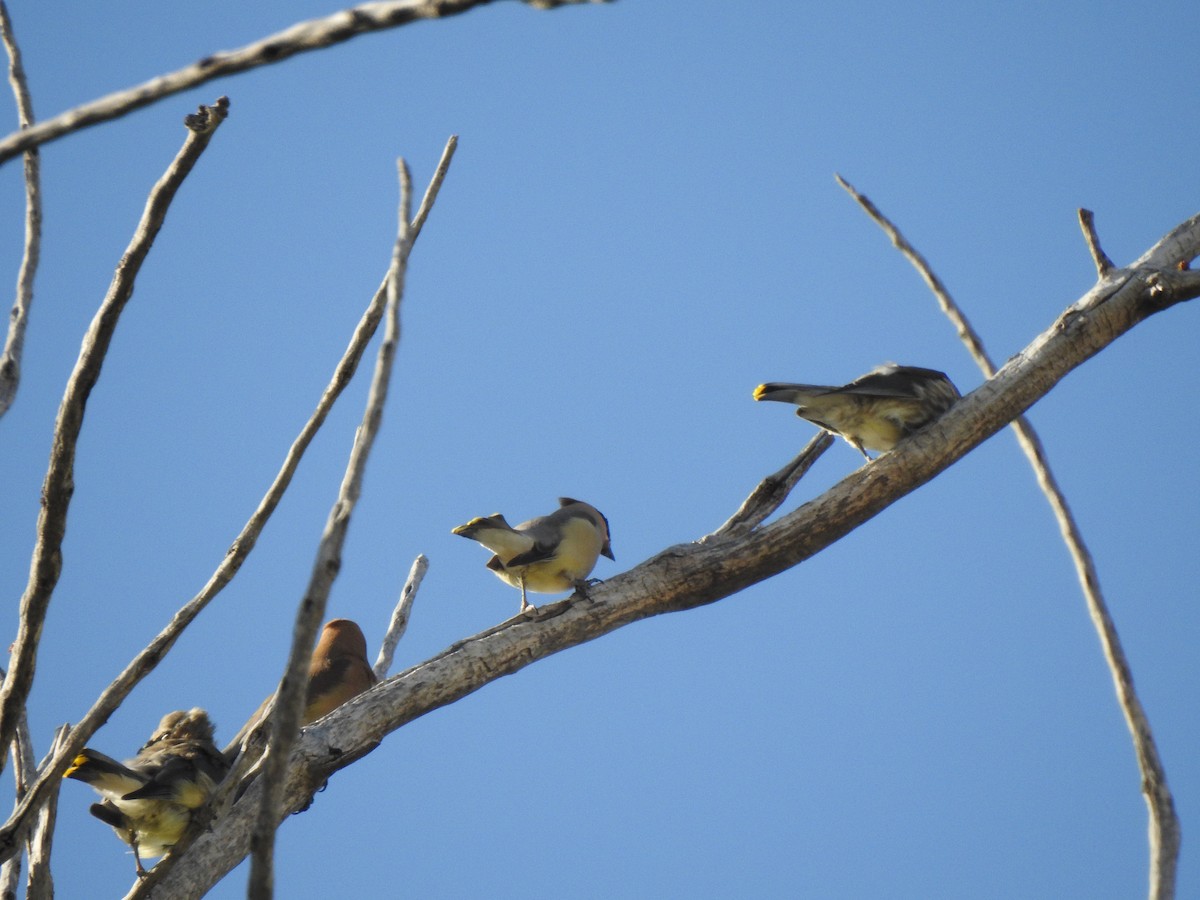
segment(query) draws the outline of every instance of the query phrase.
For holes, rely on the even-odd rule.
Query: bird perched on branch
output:
[[[881,366],[843,386],[778,383],[761,384],[754,391],[754,400],[770,400],[791,403],[797,406],[797,415],[843,438],[870,460],[867,450],[886,452],[894,448],[900,440],[918,430],[947,411],[960,397],[958,390],[943,372],[924,368],[890,364]]]
[[[91,814],[112,827],[118,836],[132,848],[139,877],[146,874],[140,858],[160,856],[176,843],[187,827],[194,812],[205,805],[228,770],[228,765],[213,743],[214,727],[204,709],[194,708],[188,711],[174,711],[163,717],[153,735],[132,760],[122,763],[87,747],[77,755],[63,776],[85,782],[106,799],[89,807]]]
[[[585,591],[587,578],[601,554],[615,560],[611,547],[608,521],[599,511],[587,503],[569,498],[559,498],[560,508],[552,513],[511,527],[500,513],[482,518],[475,518],[453,529],[451,533],[475,540],[494,553],[486,564],[500,579],[521,590],[521,612],[530,608],[526,592],[555,593],[573,589]]]
[[[367,659],[367,645],[362,630],[354,621],[347,619],[334,619],[324,625],[310,662],[305,706],[301,724],[306,725],[322,717],[355,696],[376,684],[377,679]]]
[[[310,724],[375,684],[377,679],[367,659],[367,647],[364,635],[357,623],[345,618],[331,620],[324,625],[313,652],[308,670],[305,707],[301,717],[301,726]],[[241,744],[250,731],[261,719],[271,699],[269,696],[239,731],[225,751],[230,760],[236,756]]]

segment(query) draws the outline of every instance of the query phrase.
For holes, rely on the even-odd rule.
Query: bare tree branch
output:
[[[26,716],[22,715],[18,724],[15,740],[10,746],[13,762],[13,770],[16,797],[20,797],[26,792],[36,773],[36,762]],[[18,893],[17,887],[20,881],[23,855],[16,854],[5,862],[0,872],[0,900],[16,900]]]
[[[173,162],[151,191],[135,235],[119,264],[109,289],[84,338],[80,354],[68,382],[56,419],[50,462],[44,483],[30,578],[21,601],[19,623],[7,677],[0,692],[0,747],[7,747],[12,740],[33,681],[38,644],[50,599],[62,567],[61,549],[73,484],[74,455],[88,397],[98,378],[121,312],[132,294],[136,277],[163,223],[172,199],[208,144],[217,126],[225,118],[228,102],[224,97],[212,107],[202,107],[199,117],[188,117],[188,136]]]
[[[0,900],[18,900],[18,889],[22,868],[23,854],[16,854],[7,860],[0,867]]]
[[[1113,262],[1103,251],[1094,225],[1094,213],[1090,210],[1079,208],[1078,213],[1080,226],[1097,270],[1098,277],[1102,279],[1108,275],[1115,266]]]
[[[439,194],[450,164],[458,146],[458,135],[451,135],[448,139],[428,186],[410,226],[411,239],[414,244],[421,231]],[[382,289],[386,287],[388,282],[386,276]]]
[[[57,813],[57,790],[53,790],[46,803],[41,806],[27,843],[29,862],[26,895],[27,900],[53,900],[53,883],[50,867],[50,858]],[[26,794],[39,773],[26,716],[21,715],[15,739],[11,747],[17,799]],[[9,858],[0,870],[0,900],[16,900],[18,895],[17,886],[20,880],[22,855],[18,853]],[[56,730],[47,758],[58,749],[69,731],[69,726],[63,725]]]
[[[800,563],[826,547],[936,475],[999,430],[1050,390],[1064,375],[1152,314],[1200,295],[1200,280],[1176,281],[1149,266],[1139,266],[1091,289],[988,381],[935,422],[812,501],[768,524],[744,534],[670,547],[635,568],[591,588],[587,600],[576,597],[552,605],[554,614],[531,619],[519,616],[464,641],[356,697],[301,733],[294,752],[284,795],[285,810],[299,811],[328,776],[366,754],[393,730],[555,652],[587,642],[642,618],[709,604]],[[151,892],[137,895],[184,900],[202,895],[245,856],[260,800],[256,782]],[[1172,246],[1195,255],[1200,247],[1200,219],[1172,234]]]
[[[790,492],[816,461],[835,442],[831,432],[820,430],[795,458],[778,471],[762,480],[733,515],[706,539],[744,533],[756,527],[774,512],[786,499]]]
[[[374,674],[381,680],[387,676],[392,664],[396,647],[406,630],[415,596],[428,569],[429,561],[423,554],[419,554],[414,561],[401,592],[398,602],[394,610],[373,669]]]
[[[366,465],[381,424],[395,356],[400,337],[399,312],[408,257],[412,246],[411,223],[411,178],[406,161],[399,160],[400,196],[399,226],[387,279],[387,302],[384,339],[381,343],[364,415],[356,435],[343,481],[321,539],[311,579],[297,614],[290,657],[274,705],[270,743],[265,756],[262,777],[258,779],[262,796],[252,842],[251,865],[247,895],[250,900],[269,900],[274,894],[273,852],[276,829],[280,821],[283,789],[292,748],[299,730],[303,707],[307,668],[332,585],[341,566],[341,551],[352,514],[361,492]]]
[[[54,888],[50,864],[50,857],[57,816],[58,788],[53,787],[45,803],[38,808],[36,820],[28,843],[29,867],[26,895],[26,900],[53,900]],[[38,769],[43,771],[47,764],[65,743],[70,733],[69,726],[63,725],[57,728],[46,758]]]
[[[15,301],[9,317],[9,326],[3,352],[0,356],[0,417],[12,406],[19,384],[24,338],[33,297],[33,285],[40,257],[42,206],[40,186],[40,157],[35,147],[24,152],[24,177],[26,192],[25,248],[17,280]],[[6,5],[0,0],[0,35],[9,57],[9,80],[13,89],[21,129],[28,129],[34,122],[33,108],[20,53]]]
[[[1169,272],[1186,270],[1189,263],[1195,260],[1200,253],[1196,235],[1200,227],[1200,214],[1197,214],[1179,225],[1161,239],[1145,253],[1131,264],[1129,268],[1134,269],[1146,267],[1159,270],[1164,279]]]
[[[1181,838],[1180,826],[1147,716],[1134,689],[1130,667],[1102,593],[1094,561],[1064,495],[1054,478],[1042,442],[1027,419],[1022,416],[1012,422],[1017,438],[1034,471],[1038,484],[1050,505],[1076,569],[1090,616],[1096,629],[1133,742],[1150,817],[1150,900],[1168,900],[1173,897]],[[964,314],[925,259],[871,201],[837,175],[838,181],[880,227],[930,286],[942,308],[956,328],[986,377],[991,378],[996,369]],[[1115,266],[1101,249],[1090,210],[1080,209],[1079,220],[1101,280],[1112,274]]]
[[[212,80],[283,61],[295,55],[341,43],[359,35],[406,25],[416,21],[452,17],[494,0],[389,0],[362,4],[321,18],[301,22],[256,42],[234,50],[215,53],[183,68],[71,109],[31,127],[13,133],[0,140],[0,164],[30,148],[50,142],[75,131],[119,117],[179,92],[193,88]],[[545,9],[587,2],[608,2],[602,0],[528,0],[530,6]]]

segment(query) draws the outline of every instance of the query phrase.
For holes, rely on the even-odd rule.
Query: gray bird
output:
[[[228,764],[213,743],[214,726],[203,709],[195,708],[188,711],[175,711],[164,716],[154,734],[133,759],[123,763],[89,748],[81,750],[63,776],[87,783],[105,799],[90,807],[91,814],[112,827],[116,834],[133,849],[137,874],[143,877],[146,873],[140,858],[160,856],[176,843],[190,823],[193,812],[206,804],[228,770]]]
[[[843,386],[778,383],[761,384],[754,391],[754,400],[770,400],[791,403],[797,406],[797,415],[843,438],[870,460],[867,450],[889,452],[898,442],[946,412],[960,397],[959,391],[944,373],[931,369],[890,364],[881,366]]]
[[[556,593],[572,589],[586,590],[586,580],[601,554],[613,560],[607,519],[596,509],[587,503],[569,498],[559,498],[560,508],[548,515],[511,527],[500,513],[474,519],[453,529],[451,533],[475,540],[494,553],[487,565],[497,576],[522,591],[521,612],[530,607],[526,592]]]

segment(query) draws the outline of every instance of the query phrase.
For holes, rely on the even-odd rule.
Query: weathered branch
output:
[[[26,716],[22,716],[18,725],[15,739],[10,746],[13,763],[13,773],[15,784],[15,793],[18,798],[26,793],[30,784],[34,779],[37,766]],[[0,867],[0,900],[17,900],[23,858],[22,854],[15,854]]]
[[[832,433],[821,430],[809,442],[796,457],[778,471],[764,478],[751,493],[736,512],[728,520],[704,540],[710,540],[721,536],[742,534],[758,526],[782,504],[795,486],[817,460],[835,442]]]
[[[428,558],[420,553],[414,561],[401,591],[400,597],[394,610],[386,633],[382,641],[379,653],[373,667],[373,671],[377,678],[381,680],[386,677],[392,665],[395,650],[407,627],[413,602],[429,566]]]
[[[1104,278],[1115,266],[1111,259],[1105,254],[1101,246],[1098,235],[1095,229],[1094,214],[1091,210],[1080,208],[1077,212],[1080,226],[1097,270],[1098,278]]]
[[[298,54],[338,44],[360,35],[406,25],[416,21],[451,17],[490,3],[494,0],[389,0],[362,4],[321,18],[301,22],[261,40],[234,50],[215,53],[183,68],[71,109],[31,127],[13,133],[0,140],[0,164],[28,149],[50,142],[75,131],[119,117],[179,92],[193,88],[213,80],[282,61]],[[530,6],[544,9],[587,2],[609,2],[603,0],[528,0]]]
[[[1200,295],[1200,283],[1178,284],[1147,267],[1124,270],[1092,289],[987,382],[927,428],[798,509],[745,534],[671,547],[632,569],[590,589],[587,601],[578,598],[547,605],[536,619],[520,617],[456,644],[437,656],[391,678],[349,702],[303,732],[296,746],[285,792],[285,810],[301,809],[317,786],[336,771],[361,757],[397,728],[553,653],[594,639],[642,618],[709,604],[804,561],[930,479],[999,430],[1050,390],[1064,375],[1153,313]],[[245,856],[257,807],[257,784],[200,840],[149,896],[180,899],[200,896]],[[1200,216],[1192,228],[1177,231],[1176,246],[1200,247]]]
[[[9,746],[33,682],[38,645],[49,602],[61,570],[61,550],[72,491],[75,450],[88,397],[99,377],[103,361],[121,313],[132,294],[136,277],[165,219],[170,203],[208,144],[217,126],[225,118],[228,99],[222,97],[213,108],[201,107],[200,120],[188,119],[188,136],[173,162],[152,190],[133,239],[119,263],[109,289],[86,334],[56,417],[49,467],[45,477],[30,578],[20,603],[20,617],[7,677],[0,692],[0,748]],[[15,843],[8,834],[0,859],[6,859]]]
[[[1041,440],[1024,415],[1012,422],[1019,443],[1054,514],[1078,576],[1089,613],[1097,632],[1133,742],[1150,817],[1150,900],[1168,900],[1174,896],[1181,830],[1148,719],[1134,689],[1131,671],[1102,592],[1094,561],[1065,497],[1052,472]],[[989,379],[995,372],[995,367],[970,323],[925,259],[872,202],[837,175],[837,179],[887,235],[928,284],[984,374]],[[1079,220],[1101,280],[1113,272],[1114,265],[1102,250],[1094,228],[1094,216],[1089,210],[1079,209]],[[1150,291],[1161,290],[1162,278],[1176,278],[1176,271],[1168,270],[1158,279],[1159,285]],[[1187,259],[1174,258],[1175,269]],[[1189,251],[1181,247],[1177,253],[1186,257]],[[1194,288],[1200,288],[1200,280],[1192,279]]]
[[[40,159],[35,147],[24,152],[24,179],[26,196],[25,239],[24,251],[16,286],[16,297],[9,318],[9,327],[0,361],[0,416],[4,415],[13,403],[19,385],[24,339],[33,297],[33,285],[40,257],[42,210],[40,183]],[[6,5],[0,0],[0,35],[9,57],[9,79],[14,93],[20,129],[29,129],[34,121],[33,108],[20,53]]]
[[[280,821],[283,790],[292,749],[300,727],[305,697],[306,673],[332,585],[341,567],[341,552],[353,510],[361,494],[366,465],[380,427],[400,335],[399,310],[403,292],[407,261],[412,247],[411,224],[411,177],[406,161],[399,160],[400,195],[399,226],[387,279],[387,299],[384,336],[380,346],[364,415],[356,435],[342,483],[322,535],[311,579],[297,614],[289,660],[273,707],[271,735],[260,779],[261,802],[251,843],[252,853],[247,897],[251,900],[269,900],[274,894],[274,838]]]
[[[51,849],[56,825],[58,797],[58,787],[53,787],[46,802],[39,807],[28,845],[29,869],[27,883],[26,900],[53,900],[54,888],[50,864]],[[44,770],[48,761],[56,754],[65,743],[70,732],[69,726],[61,725],[56,730],[46,757],[38,771]]]
[[[1200,239],[1196,238],[1200,230],[1200,214],[1197,214],[1179,225],[1161,239],[1129,267],[1138,268],[1147,267],[1161,271],[1165,275],[1171,272],[1186,270],[1189,264],[1200,255]]]

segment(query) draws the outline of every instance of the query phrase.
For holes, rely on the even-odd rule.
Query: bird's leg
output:
[[[525,581],[525,575],[523,572],[520,579],[521,595],[521,606],[520,613],[523,614],[532,609],[536,611],[536,608],[528,602]]]
[[[130,831],[130,843],[135,859],[135,866],[137,875],[139,879],[147,876],[147,872],[141,863],[139,845],[136,831]]]
[[[853,438],[849,438],[849,442],[863,455],[868,463],[873,461],[861,443]]]

